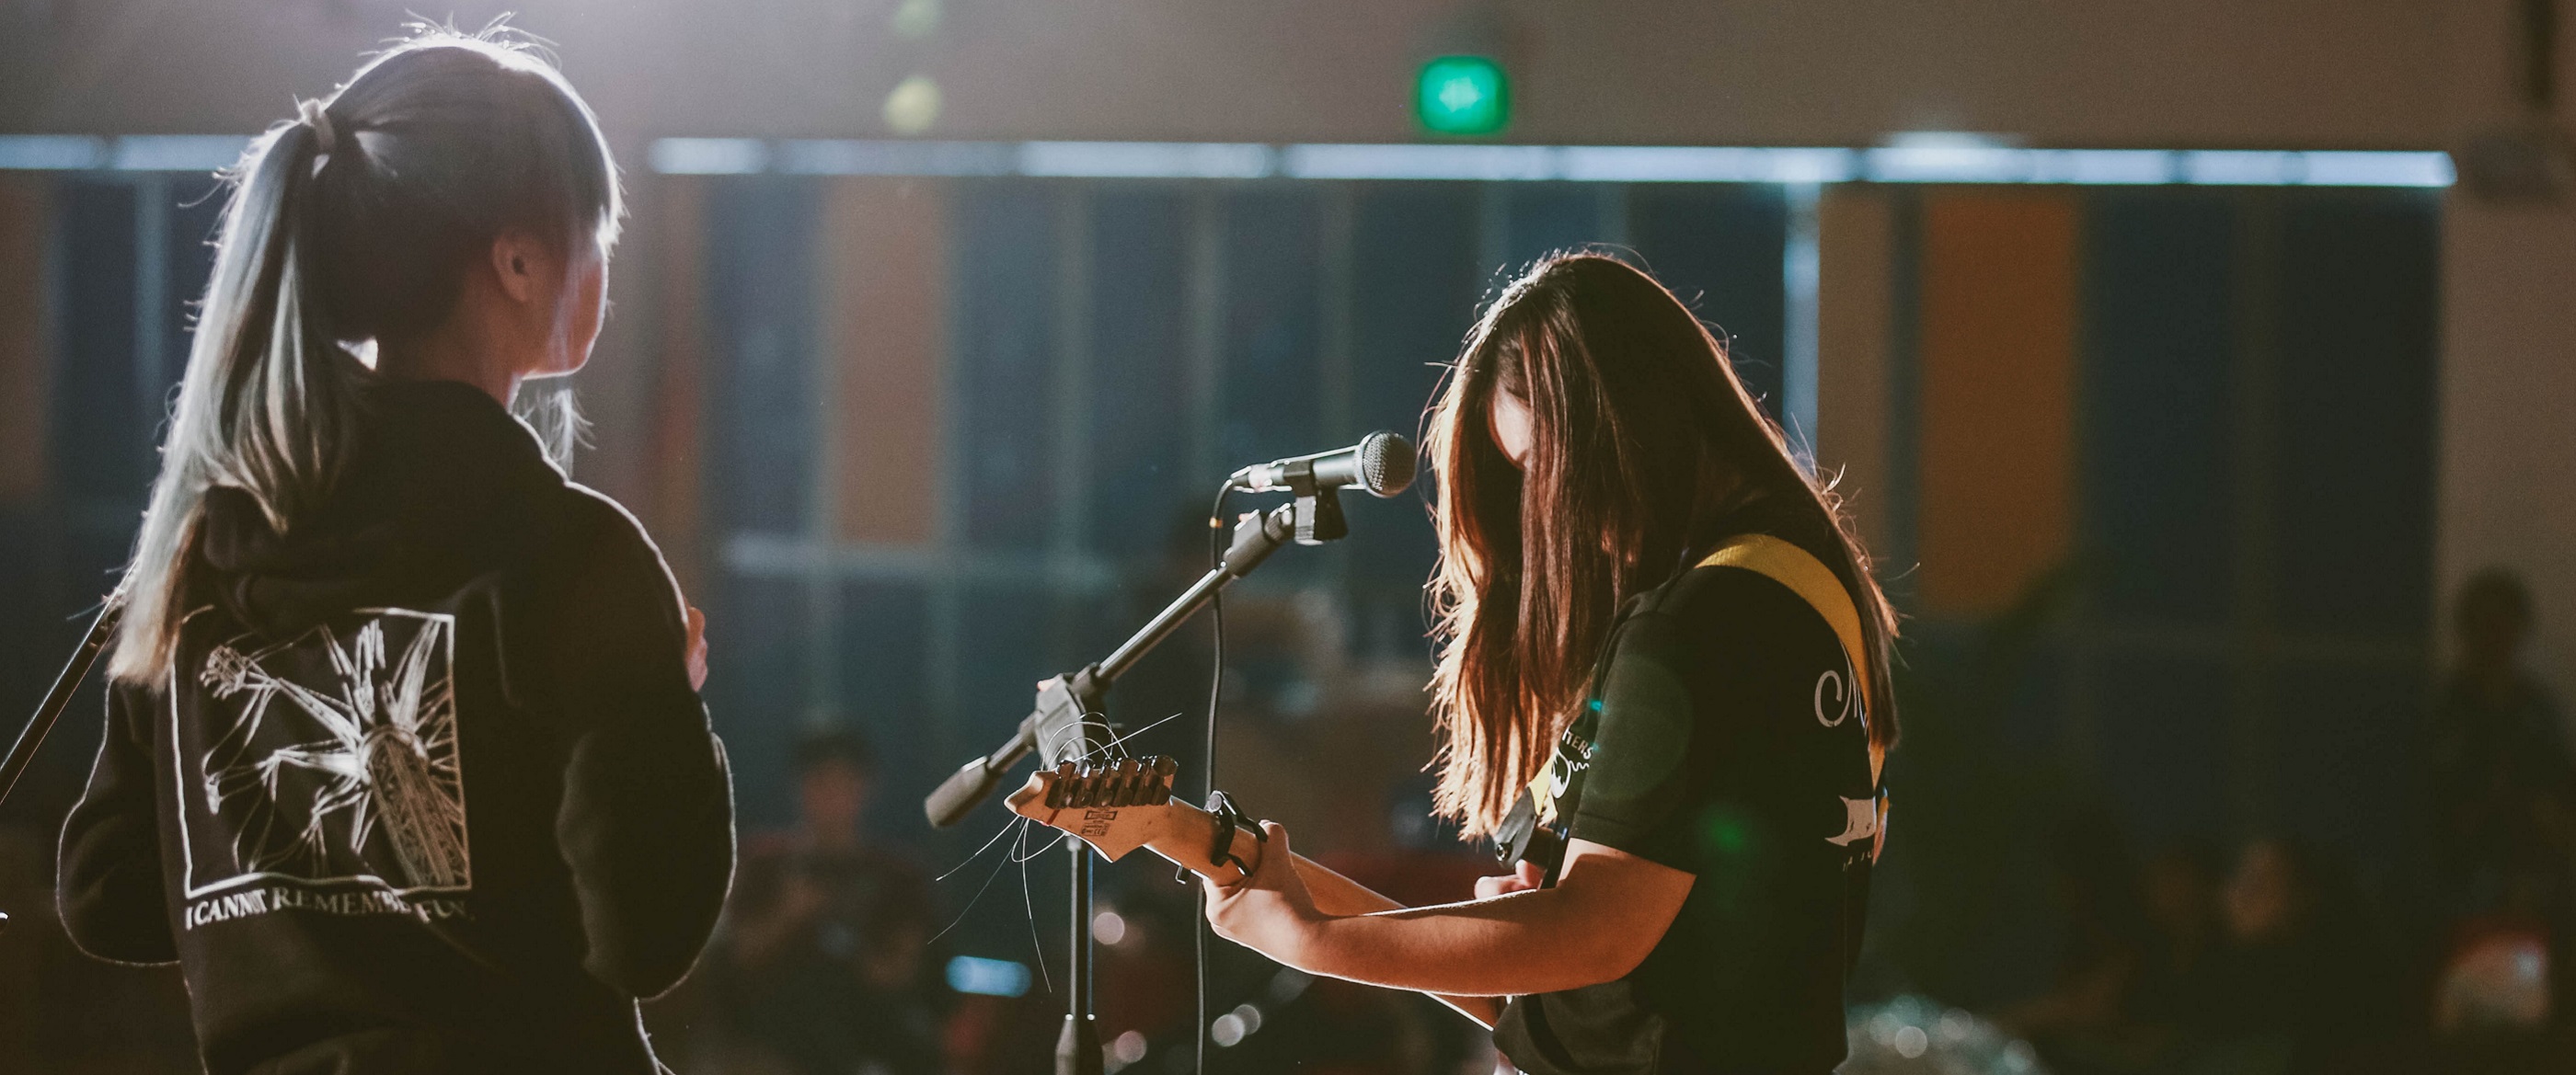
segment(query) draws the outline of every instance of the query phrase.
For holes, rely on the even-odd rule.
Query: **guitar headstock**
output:
[[[1028,782],[1008,798],[1009,807],[1018,814],[1076,835],[1113,861],[1166,833],[1171,795],[1177,767],[1173,758],[1166,757],[1128,758],[1109,765],[1079,766],[1072,762],[1034,772]]]

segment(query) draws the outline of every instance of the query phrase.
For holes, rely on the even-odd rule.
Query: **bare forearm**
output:
[[[1359,916],[1404,909],[1401,904],[1301,856],[1293,860],[1298,873],[1307,886],[1318,911],[1330,916]],[[1432,992],[1434,998],[1484,1027],[1492,1027],[1499,1018],[1502,1005],[1496,997],[1480,995],[1448,995]]]
[[[1353,981],[1457,996],[1494,997],[1558,991],[1611,981],[1633,968],[1636,960],[1616,938],[1602,936],[1608,925],[1593,917],[1576,914],[1561,890],[1541,890],[1479,901],[1327,919],[1317,924],[1295,955],[1302,969]]]
[[[1615,980],[1634,969],[1666,932],[1692,886],[1693,875],[1581,839],[1572,841],[1558,886],[1462,903],[1338,916],[1321,908],[1348,906],[1348,892],[1317,898],[1306,879],[1311,871],[1290,862],[1285,828],[1263,822],[1271,847],[1240,882],[1228,885],[1209,882],[1208,920],[1220,935],[1301,970],[1381,986],[1422,991],[1449,999],[1516,995],[1563,990]],[[1485,1022],[1488,1008],[1460,1001],[1452,1004]]]

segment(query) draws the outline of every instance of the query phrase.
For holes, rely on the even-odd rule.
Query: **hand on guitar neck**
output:
[[[1111,767],[1080,771],[1070,763],[1036,772],[1007,802],[1015,813],[1082,838],[1105,858],[1115,862],[1141,846],[1220,887],[1235,885],[1260,864],[1268,844],[1260,828],[1233,826],[1225,857],[1217,856],[1215,843],[1224,823],[1207,811],[1170,796],[1175,767],[1170,758],[1122,761]],[[1287,853],[1317,912],[1326,916],[1349,917],[1402,909],[1403,905],[1303,856]],[[1432,995],[1487,1028],[1500,1016],[1501,998]]]

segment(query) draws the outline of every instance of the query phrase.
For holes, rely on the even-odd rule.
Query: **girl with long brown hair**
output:
[[[1444,554],[1432,586],[1443,645],[1432,693],[1443,740],[1436,805],[1470,837],[1493,837],[1518,857],[1515,874],[1480,881],[1477,901],[1353,916],[1320,913],[1286,854],[1266,853],[1242,884],[1212,889],[1208,916],[1221,934],[1309,972],[1441,995],[1495,1029],[1497,1046],[1524,1072],[1831,1071],[1844,1057],[1842,982],[1854,956],[1884,813],[1878,773],[1896,732],[1887,661],[1895,620],[1837,499],[1794,458],[1704,325],[1652,277],[1612,257],[1583,253],[1541,260],[1487,309],[1432,409],[1427,452],[1439,471],[1435,516]],[[1275,852],[1288,833],[1265,822]]]

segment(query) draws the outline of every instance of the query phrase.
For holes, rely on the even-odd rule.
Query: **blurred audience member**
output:
[[[2188,841],[2156,851],[2138,876],[2138,901],[2145,925],[2124,1009],[2151,1053],[2177,1042],[2192,1042],[2216,1020],[2210,1008],[2210,968],[2227,932],[2217,901],[2222,879],[2217,857],[2207,846]]]
[[[2213,1021],[2209,1005],[2213,956],[2224,940],[2225,930],[2220,901],[2222,872],[2215,852],[2197,842],[2183,842],[2166,847],[2148,861],[2141,879],[2141,900],[2148,929],[2130,999],[2129,1009],[2142,1023],[2168,1031],[2197,1031]]]
[[[941,1069],[939,1024],[949,1001],[928,943],[937,926],[924,876],[905,856],[869,842],[864,825],[874,758],[862,740],[847,732],[824,732],[798,743],[793,759],[800,814],[793,830],[746,840],[726,932],[709,970],[734,1069],[761,1067],[817,1075],[936,1075]]]
[[[2227,943],[2213,954],[2206,993],[2207,1030],[2234,1055],[2268,1057],[2268,1062],[2243,1066],[2292,1072],[2342,1070],[2355,1054],[2398,1030],[2390,1018],[2387,959],[2347,871],[2301,842],[2267,837],[2244,848],[2221,896]]]
[[[2576,824],[2576,771],[2553,698],[2519,665],[2519,652],[2533,625],[2529,594],[2519,578],[2509,571],[2491,568],[2463,585],[2456,602],[2457,660],[2432,718],[2432,791],[2437,833],[2436,851],[2447,885],[2453,915],[2463,935],[2491,936],[2504,929],[2537,940],[2564,1007],[2570,968],[2570,931],[2576,924],[2570,897],[2571,830]],[[2454,956],[2468,954],[2455,943]]]
[[[2075,1057],[2095,1051],[2124,1024],[2124,1007],[2142,958],[2144,921],[2138,905],[2134,865],[2116,821],[2100,810],[2080,816],[2053,837],[2051,878],[2054,903],[2063,916],[2064,930],[2056,978],[2049,992],[2008,1009],[1998,1021],[2040,1045],[2044,1052],[2063,1066]]]

